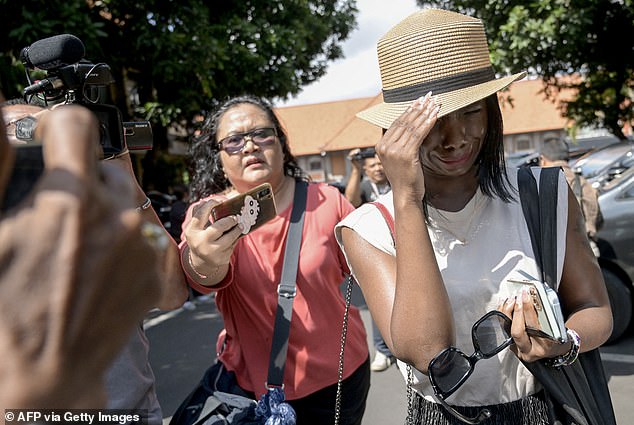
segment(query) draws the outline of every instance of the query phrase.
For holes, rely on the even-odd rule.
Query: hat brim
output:
[[[521,72],[516,74],[489,81],[488,82],[438,95],[441,105],[438,115],[439,118],[487,97],[508,86],[513,82],[525,77],[526,72]],[[373,124],[383,128],[388,129],[392,124],[412,103],[412,101],[392,103],[382,103],[371,107],[356,114],[356,116]]]

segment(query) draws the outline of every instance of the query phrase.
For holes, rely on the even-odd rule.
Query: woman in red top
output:
[[[307,179],[290,152],[285,132],[270,105],[261,99],[246,96],[228,100],[205,123],[201,134],[192,146],[193,169],[191,191],[194,202],[188,210],[183,227],[181,258],[191,286],[201,293],[217,292],[216,301],[227,331],[218,337],[219,359],[230,372],[235,372],[239,386],[255,397],[259,397],[265,389],[277,302],[277,289],[280,279],[296,181]],[[341,327],[345,306],[339,287],[349,270],[334,237],[334,225],[355,208],[335,188],[323,183],[309,183],[297,278],[297,294],[294,301],[284,379],[286,398],[296,411],[299,424],[320,424],[333,422],[339,360]],[[341,423],[360,425],[370,384],[367,341],[364,326],[357,309],[351,308],[346,345]],[[209,214],[212,206],[266,182],[271,183],[278,215],[260,227],[242,236],[242,226],[234,215],[210,223]]]

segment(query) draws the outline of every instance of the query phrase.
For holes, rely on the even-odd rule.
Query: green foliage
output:
[[[342,56],[341,44],[356,26],[356,0],[253,0],[219,1],[187,0],[177,1],[155,0],[144,1],[122,0],[0,0],[0,11],[3,17],[3,29],[0,33],[0,88],[7,98],[18,97],[27,83],[22,66],[17,59],[22,48],[40,39],[62,33],[71,33],[80,38],[86,46],[86,58],[94,63],[104,62],[109,65],[116,81],[112,97],[126,119],[150,119],[153,125],[167,128],[171,122],[190,123],[195,115],[209,110],[218,102],[228,97],[248,93],[269,98],[285,98],[298,93],[303,86],[323,76],[329,62]],[[155,146],[163,146],[167,143],[155,141]],[[155,135],[163,135],[165,131],[155,131]]]
[[[624,124],[634,125],[634,111],[632,107],[634,95],[634,2],[630,0],[453,0],[429,1],[417,0],[419,5],[446,8],[479,17],[484,21],[492,52],[491,57],[496,69],[501,72],[515,72],[525,70],[534,75],[542,77],[547,82],[546,93],[551,94],[560,89],[571,88],[577,92],[577,97],[566,104],[565,114],[576,121],[578,125],[606,128],[619,138],[624,138],[623,130]],[[576,76],[581,78],[569,79],[561,76]]]

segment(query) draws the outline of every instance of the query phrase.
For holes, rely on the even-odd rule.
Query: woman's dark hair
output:
[[[486,137],[478,158],[479,170],[479,185],[482,192],[489,197],[498,196],[503,202],[511,202],[514,198],[506,170],[503,142],[503,122],[497,94],[496,93],[489,96],[485,99],[488,115],[488,120]]]
[[[217,142],[218,123],[224,114],[233,107],[243,104],[251,104],[261,109],[267,116],[273,124],[281,144],[284,157],[283,160],[284,174],[299,179],[307,180],[305,173],[298,165],[288,146],[287,135],[279,120],[275,114],[269,102],[263,99],[248,95],[228,99],[206,118],[200,134],[194,138],[189,150],[191,179],[190,191],[191,203],[212,194],[221,192],[229,187],[230,183],[226,177],[220,159],[220,147]]]

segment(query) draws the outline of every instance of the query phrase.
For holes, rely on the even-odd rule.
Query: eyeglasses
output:
[[[433,358],[429,364],[428,373],[431,384],[435,394],[435,398],[447,411],[460,420],[469,424],[477,424],[490,417],[491,413],[488,409],[484,409],[476,416],[471,418],[463,415],[446,403],[445,399],[455,392],[468,378],[472,373],[478,360],[491,358],[514,342],[511,336],[511,319],[499,311],[495,310],[487,313],[472,326],[472,340],[475,351],[470,357],[456,347],[450,347],[442,351]]]
[[[235,154],[241,152],[244,148],[247,139],[248,139],[258,146],[265,146],[273,144],[277,135],[275,128],[258,128],[260,129],[255,129],[248,132],[234,134],[224,138],[218,142],[219,146],[229,154]]]

